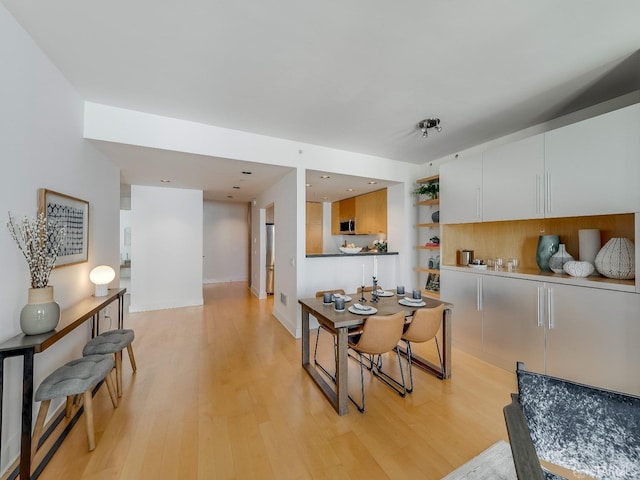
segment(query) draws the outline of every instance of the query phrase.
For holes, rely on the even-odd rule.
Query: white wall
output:
[[[8,211],[19,218],[37,214],[37,189],[46,188],[89,201],[89,262],[56,269],[52,272],[50,284],[54,286],[54,297],[63,309],[92,294],[94,289],[88,278],[90,269],[100,264],[118,265],[119,170],[83,138],[83,102],[70,85],[0,3],[0,63],[2,70],[0,77],[0,157],[3,173],[0,177],[0,213],[3,225],[0,237],[0,342],[20,333],[19,316],[21,308],[26,304],[29,279],[27,264],[4,226]],[[22,359],[12,358],[4,362],[5,374],[2,435],[2,472],[16,459],[19,449],[22,373]],[[68,360],[78,357],[90,334],[88,322],[45,351],[35,355],[35,387],[49,373]],[[117,278],[112,285],[117,286]]]
[[[203,283],[214,283],[244,281],[248,281],[248,268],[249,228],[248,205],[244,203],[221,202],[205,201],[203,215],[204,224],[203,239]]]
[[[131,301],[129,310],[133,312],[198,305],[202,305],[203,205],[202,191],[133,185],[131,189],[132,260],[131,275]]]

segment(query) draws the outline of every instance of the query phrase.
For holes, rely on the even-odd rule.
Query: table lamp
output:
[[[101,265],[91,270],[90,274],[90,278],[91,282],[95,284],[95,291],[94,295],[98,297],[108,296],[108,286],[111,281],[115,278],[115,271],[109,266],[105,265]]]

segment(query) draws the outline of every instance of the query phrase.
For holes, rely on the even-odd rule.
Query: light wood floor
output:
[[[366,383],[366,412],[360,415],[351,404],[349,415],[339,417],[301,367],[300,341],[294,339],[270,314],[273,300],[258,300],[251,296],[245,283],[205,286],[205,306],[126,315],[125,326],[135,329],[134,349],[139,370],[134,376],[124,355],[124,392],[119,408],[113,410],[106,388],[99,390],[94,401],[97,448],[88,453],[82,418],[41,475],[41,479],[320,479],[439,479],[500,439],[507,439],[502,410],[516,388],[514,375],[454,350],[452,379],[444,381],[415,369],[415,392],[404,400],[376,379]],[[359,372],[355,361],[350,364],[350,391],[359,394]],[[323,336],[321,345],[325,362],[331,362],[332,350],[328,334]]]

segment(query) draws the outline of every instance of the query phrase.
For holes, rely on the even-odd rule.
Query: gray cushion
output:
[[[604,480],[615,479],[640,479],[640,397],[588,386],[544,375],[518,370],[518,381],[521,405],[529,427],[532,440],[539,458],[583,474]]]
[[[91,355],[69,362],[56,370],[46,378],[39,386],[35,394],[35,400],[40,401],[63,397],[83,393],[103,380],[106,376],[114,367],[114,361],[111,356],[101,355]]]
[[[90,340],[83,349],[83,355],[104,354],[116,353],[122,350],[132,343],[134,339],[134,334],[133,330],[127,329],[119,329],[115,330],[111,330],[103,333]]]

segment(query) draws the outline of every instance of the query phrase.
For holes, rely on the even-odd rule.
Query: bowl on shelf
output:
[[[359,253],[362,249],[362,247],[339,247],[340,251],[344,253],[352,253],[350,254]]]
[[[582,261],[569,261],[564,263],[563,270],[568,274],[575,277],[586,277],[594,272],[594,266],[590,262]]]

